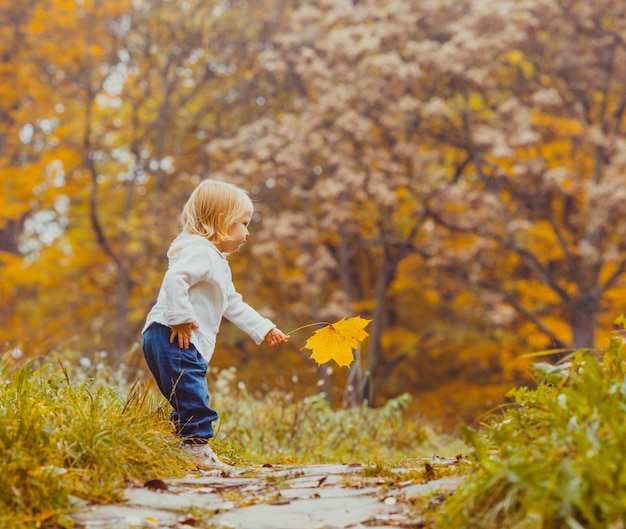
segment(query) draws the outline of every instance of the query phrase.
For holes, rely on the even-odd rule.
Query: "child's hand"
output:
[[[273,328],[275,329],[270,330],[265,337],[265,341],[266,341],[272,346],[277,346],[281,344],[285,343],[289,340],[290,336],[285,334],[277,328]]]
[[[169,341],[170,343],[174,343],[175,338],[178,337],[178,344],[180,348],[188,349],[190,343],[191,335],[192,330],[198,328],[199,326],[195,321],[190,323],[186,323],[169,326],[172,330]]]

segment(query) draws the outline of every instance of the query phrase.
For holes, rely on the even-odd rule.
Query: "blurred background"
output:
[[[363,403],[378,406],[404,393],[412,394],[414,411],[443,429],[454,429],[500,403],[511,386],[526,383],[529,353],[551,350],[543,359],[554,361],[571,349],[605,347],[613,320],[623,311],[626,288],[626,4],[616,0],[222,0],[0,0],[0,353],[8,364],[33,358],[126,370],[132,378],[146,370],[139,346],[141,330],[167,265],[165,251],[179,229],[179,214],[191,190],[206,177],[233,182],[251,191],[256,207],[249,245],[230,259],[236,286],[246,300],[288,332],[308,324],[358,316],[373,320],[352,368],[317,367],[302,346],[315,327],[294,332],[290,345],[276,349],[256,345],[232,324],[224,323],[212,367],[237,369],[238,379],[260,397],[277,388],[299,397],[323,393],[337,407]]]

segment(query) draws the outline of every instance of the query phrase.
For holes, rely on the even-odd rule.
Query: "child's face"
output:
[[[252,217],[252,211],[248,211],[236,222],[231,227],[228,233],[231,240],[224,241],[219,244],[218,247],[223,253],[232,253],[240,249],[246,241],[249,235],[248,226]]]

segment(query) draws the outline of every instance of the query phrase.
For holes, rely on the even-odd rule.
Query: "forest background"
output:
[[[234,326],[224,323],[213,366],[237,367],[239,379],[260,396],[276,388],[302,396],[324,391],[336,406],[367,400],[375,406],[403,393],[411,393],[418,412],[444,427],[454,427],[501,402],[507,388],[525,382],[530,352],[606,346],[612,321],[624,308],[626,257],[626,4],[616,0],[175,0],[0,0],[0,350],[10,363],[34,357],[125,369],[131,374],[144,368],[138,337],[166,267],[165,250],[179,229],[179,212],[192,189],[206,176],[234,182],[251,191],[256,205],[250,245],[230,259],[237,288],[247,301],[288,331],[304,325],[358,315],[373,320],[353,368],[317,368],[301,348],[312,328],[295,332],[289,345],[278,350],[256,346]]]

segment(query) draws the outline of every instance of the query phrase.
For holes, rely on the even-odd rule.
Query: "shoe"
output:
[[[230,466],[222,462],[216,454],[211,449],[208,444],[197,444],[183,443],[183,447],[188,453],[201,460],[203,466],[216,469],[225,470],[231,470]]]

